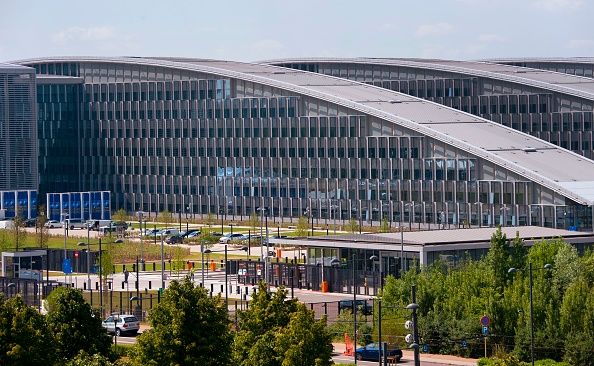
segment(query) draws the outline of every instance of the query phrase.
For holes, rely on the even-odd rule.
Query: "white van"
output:
[[[87,223],[88,226],[89,224],[90,230],[93,230],[100,231],[100,228],[105,227],[110,227],[112,224],[112,220],[88,220]]]

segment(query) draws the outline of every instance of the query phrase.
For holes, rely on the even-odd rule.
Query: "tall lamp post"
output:
[[[529,274],[529,291],[530,297],[529,295],[530,311],[530,325],[531,341],[530,346],[531,358],[531,362],[532,366],[534,366],[534,330],[533,307],[533,269],[532,264],[530,261],[528,270]],[[509,268],[508,273],[512,274],[523,270],[519,269],[513,268]],[[550,270],[554,267],[548,263],[543,266],[542,270]]]
[[[353,315],[353,323],[354,331],[353,335],[354,359],[354,364],[357,365],[357,356],[356,352],[357,342],[357,294],[356,267],[357,259],[355,253],[356,249],[352,249],[351,260],[346,262],[350,262],[352,267],[353,296],[353,305],[352,309]],[[335,267],[341,265],[341,260],[335,258],[330,261],[331,266]],[[377,260],[377,256],[373,255],[369,257],[369,260]],[[381,354],[381,347],[380,352]]]
[[[69,217],[68,213],[62,212],[63,223],[64,231],[64,262],[63,267],[66,262],[67,258],[67,225],[68,227],[67,218]],[[64,274],[64,281],[65,285],[67,283],[66,272]]]

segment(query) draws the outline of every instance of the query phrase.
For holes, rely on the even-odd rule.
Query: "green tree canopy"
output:
[[[31,307],[24,303],[20,296],[15,297],[7,300],[0,294],[0,365],[9,366],[32,365],[49,365],[53,364],[54,350],[51,337],[47,330],[45,322],[44,316]]]
[[[161,302],[150,312],[149,319],[151,329],[145,332],[137,338],[137,344],[132,353],[133,363],[140,365],[202,365],[206,366],[229,365],[232,338],[230,330],[226,306],[219,297],[209,297],[205,289],[195,286],[187,277],[180,281],[173,281],[165,291]]]
[[[46,319],[48,330],[53,340],[54,352],[58,359],[64,361],[73,358],[82,350],[91,355],[98,354],[106,356],[110,355],[111,349],[111,338],[102,326],[102,320],[98,311],[91,308],[89,304],[85,301],[80,290],[62,287],[53,290],[46,300],[47,314]]]
[[[246,366],[251,365],[268,366],[327,365],[331,364],[330,358],[332,349],[331,337],[326,327],[326,319],[315,321],[314,314],[296,301],[287,299],[287,292],[284,288],[280,288],[275,292],[269,292],[267,286],[261,282],[259,288],[247,310],[238,313],[238,329],[233,346],[233,361],[238,365]]]
[[[307,217],[303,216],[299,216],[297,224],[296,226],[295,235],[298,237],[306,237],[308,234],[309,225],[309,221]]]

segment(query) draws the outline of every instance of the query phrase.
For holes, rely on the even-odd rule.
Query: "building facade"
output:
[[[594,162],[526,134],[476,116],[398,92],[333,77],[266,65],[207,60],[120,58],[57,58],[20,61],[43,75],[51,87],[53,76],[81,79],[76,106],[78,145],[78,169],[70,168],[69,175],[78,176],[80,191],[112,191],[112,208],[156,213],[165,210],[198,214],[250,215],[265,206],[270,217],[297,217],[306,215],[319,219],[388,220],[401,223],[495,225],[535,225],[591,229],[594,194]],[[61,88],[48,88],[50,101]]]
[[[364,58],[342,59],[313,59],[275,60],[266,63],[353,80],[419,97],[476,115],[532,135],[592,159],[594,155],[594,142],[593,133],[594,83],[592,79],[546,71],[486,62],[419,59],[384,59]],[[584,68],[566,68],[562,70],[584,72]],[[521,66],[536,66],[522,61]]]
[[[18,214],[24,217],[32,217],[36,215],[38,176],[38,158],[37,117],[35,105],[35,70],[31,68],[8,64],[0,64],[0,209],[4,210],[5,218],[11,218]]]

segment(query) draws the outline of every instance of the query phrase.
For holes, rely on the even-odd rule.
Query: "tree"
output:
[[[113,213],[112,217],[115,222],[125,222],[128,218],[128,216],[126,212],[123,208],[120,208],[119,210],[114,213]]]
[[[48,329],[53,341],[54,353],[62,363],[74,357],[82,350],[92,355],[97,354],[108,356],[111,350],[111,339],[102,326],[102,320],[98,311],[92,308],[84,299],[80,290],[61,287],[52,291],[47,300],[46,307],[47,313],[46,320]]]
[[[309,226],[309,222],[308,218],[304,216],[300,216],[297,223],[296,227],[295,234],[298,237],[306,237],[308,233]]]
[[[207,213],[205,220],[204,218],[204,223],[210,227],[216,223],[216,220],[214,214],[213,215],[210,211],[209,213]]]
[[[16,213],[12,223],[13,223],[11,231],[16,250],[17,251],[19,250],[19,246],[27,236],[27,232],[24,230],[25,226],[25,219],[22,214],[20,207],[17,207]]]
[[[391,232],[390,231],[390,224],[386,216],[384,216],[382,220],[380,228],[380,232],[385,233]]]
[[[181,281],[173,281],[165,291],[161,301],[150,313],[149,318],[151,329],[145,332],[137,338],[137,344],[131,355],[133,362],[140,365],[228,365],[230,360],[230,349],[232,337],[230,332],[226,304],[222,302],[220,296],[210,298],[203,287],[196,287],[187,277]]]
[[[251,226],[252,228],[256,228],[260,227],[261,223],[260,217],[259,217],[257,213],[255,213],[255,212],[251,214],[248,220],[248,226]]]
[[[66,366],[113,366],[114,364],[106,357],[102,355],[98,354],[90,355],[83,350],[73,358],[69,360],[66,364]]]
[[[347,231],[351,233],[355,233],[355,232],[359,231],[360,228],[358,223],[356,219],[354,218],[352,218],[347,222],[346,227]]]
[[[51,365],[53,362],[53,348],[51,336],[49,334],[45,323],[44,316],[31,307],[24,303],[20,296],[5,300],[0,294],[0,364],[5,366],[30,365]]]
[[[275,340],[275,353],[280,360],[282,366],[290,366],[307,365],[324,366],[334,364],[331,360],[333,348],[332,343],[332,338],[326,327],[326,316],[316,322],[314,315],[314,311],[308,310],[304,304],[299,303],[295,312],[291,314],[290,320],[286,327],[282,327],[276,335]]]
[[[495,284],[495,288],[503,288],[508,279],[508,271],[510,267],[510,262],[509,247],[506,235],[502,232],[501,227],[497,227],[497,230],[492,234],[491,241],[491,246],[487,255],[486,260],[494,276]]]
[[[274,334],[279,328],[287,325],[290,319],[290,314],[296,311],[297,307],[297,300],[286,300],[287,293],[284,288],[280,288],[274,293],[268,291],[268,287],[264,282],[260,282],[256,294],[252,296],[252,302],[247,310],[238,312],[238,331],[235,337],[233,345],[233,361],[240,366],[259,365],[263,366],[270,365],[281,365],[276,358],[269,356],[274,355],[273,343]]]
[[[159,221],[163,223],[164,225],[168,227],[173,221],[173,218],[172,213],[165,209],[165,210],[159,213],[159,218],[158,216]]]
[[[233,360],[235,364],[243,366],[251,365],[276,366],[317,365],[323,366],[332,364],[330,359],[332,350],[331,336],[326,327],[326,319],[315,321],[313,311],[307,310],[305,306],[287,298],[287,291],[282,287],[273,293],[269,292],[266,284],[261,282],[250,306],[247,310],[238,313],[238,330],[233,345]]]
[[[49,236],[49,230],[44,226],[47,221],[47,217],[45,215],[45,206],[41,205],[38,211],[39,213],[36,219],[36,224],[35,222],[38,246],[42,248],[47,247]]]

